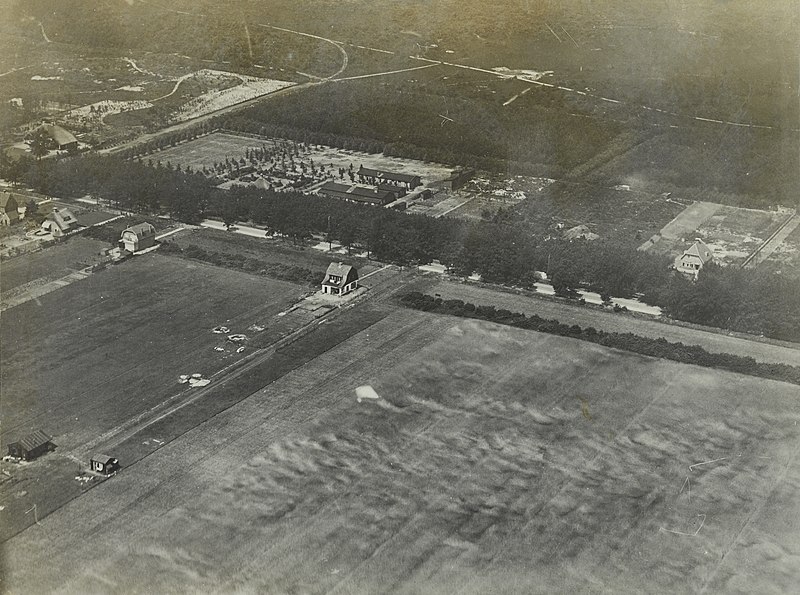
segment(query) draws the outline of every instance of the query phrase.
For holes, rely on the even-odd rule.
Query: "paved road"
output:
[[[431,291],[440,294],[443,299],[458,299],[478,305],[492,305],[512,311],[538,315],[545,318],[557,319],[561,322],[613,332],[629,332],[652,338],[664,338],[669,341],[701,346],[711,352],[726,353],[742,356],[750,356],[760,362],[800,365],[800,345],[786,344],[779,345],[760,341],[756,338],[749,339],[740,335],[731,335],[671,324],[555,301],[514,294],[475,285],[446,281],[440,281]]]

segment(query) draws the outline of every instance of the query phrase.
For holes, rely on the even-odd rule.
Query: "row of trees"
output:
[[[425,263],[437,259],[462,276],[477,272],[488,282],[529,288],[536,279],[535,271],[545,271],[559,289],[582,287],[622,298],[641,293],[645,302],[663,307],[668,314],[683,320],[791,340],[800,340],[800,311],[797,300],[797,284],[789,279],[756,271],[706,266],[695,284],[672,272],[667,258],[649,254],[609,240],[570,241],[531,234],[528,226],[510,220],[469,222],[448,218],[438,219],[293,192],[266,191],[254,188],[235,187],[227,193],[216,188],[201,174],[152,167],[111,156],[89,156],[58,160],[23,160],[22,181],[41,192],[66,197],[90,194],[102,197],[127,210],[164,213],[182,221],[195,222],[204,217],[218,217],[228,223],[247,220],[301,242],[313,234],[323,234],[347,247],[360,246],[378,260],[405,265]],[[0,176],[7,177],[7,169],[21,162],[0,162]]]
[[[654,339],[629,333],[608,332],[590,327],[583,328],[578,325],[568,325],[555,320],[548,320],[535,315],[529,317],[524,314],[496,308],[491,305],[476,305],[458,300],[445,300],[417,292],[411,292],[401,297],[401,303],[415,309],[464,317],[481,319],[516,327],[588,341],[606,346],[660,358],[707,367],[719,368],[735,372],[800,384],[800,367],[783,364],[768,364],[756,362],[754,358],[727,354],[710,353],[700,346],[669,342],[662,338]]]

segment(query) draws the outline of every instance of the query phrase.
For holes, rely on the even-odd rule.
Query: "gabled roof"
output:
[[[382,182],[377,184],[377,188],[380,190],[392,192],[396,192],[400,191],[405,192],[405,188],[390,183]]]
[[[91,461],[101,462],[105,465],[112,463],[117,462],[117,459],[106,455],[100,454],[92,456]]]
[[[694,256],[699,258],[703,264],[709,261],[713,258],[713,254],[709,248],[701,239],[697,239],[694,244],[683,253],[684,256]]]
[[[386,202],[394,198],[394,193],[387,190],[379,190],[362,186],[354,185],[345,185],[332,182],[327,182],[319,188],[321,192],[330,192],[349,195],[352,200],[364,200]]]
[[[52,442],[52,438],[40,430],[36,430],[16,442],[21,448],[27,451],[32,451],[39,447]]]
[[[0,192],[0,207],[4,210],[11,204],[10,208],[15,209],[19,206],[19,204],[12,193],[6,192]]]
[[[351,188],[351,185],[346,185],[330,181],[323,184],[319,189],[323,191],[346,192]]]
[[[382,179],[398,181],[407,183],[411,183],[421,178],[417,175],[406,174],[373,169],[361,166],[356,174],[371,177],[378,179]]]
[[[132,226],[124,230],[122,233],[130,232],[134,234],[139,238],[148,237],[155,234],[155,228],[148,222],[144,222]]]
[[[71,226],[77,224],[77,220],[73,214],[67,209],[53,209],[52,213],[48,215],[48,219],[54,221],[62,231],[68,230]]]
[[[353,266],[342,263],[331,263],[327,269],[323,283],[323,284],[331,286],[343,287],[347,283],[358,279],[358,275],[357,271]],[[339,277],[339,281],[335,282],[330,281],[331,276]]]

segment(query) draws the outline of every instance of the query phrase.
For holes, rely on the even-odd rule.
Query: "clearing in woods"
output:
[[[393,313],[158,450],[9,541],[6,547],[7,588],[17,592],[115,590],[133,584],[146,591],[236,591],[245,588],[274,592],[442,591],[484,593],[503,583],[520,592],[611,590],[634,591],[646,581],[655,591],[717,591],[788,590],[800,580],[800,561],[794,552],[800,507],[792,486],[800,482],[797,386],[622,353],[593,344],[481,322],[403,310]]]
[[[234,134],[225,132],[216,132],[149,155],[146,159],[152,159],[153,163],[161,162],[165,164],[169,162],[173,165],[190,166],[196,170],[222,163],[228,158],[238,160],[243,158],[247,149],[273,148],[282,143],[292,145],[292,141]],[[445,179],[452,172],[452,168],[439,164],[415,160],[354,151],[321,145],[311,144],[308,151],[304,152],[298,161],[312,160],[316,165],[331,165],[334,171],[340,168],[348,169],[352,164],[355,171],[361,164],[365,167],[415,175],[419,175],[424,183]]]

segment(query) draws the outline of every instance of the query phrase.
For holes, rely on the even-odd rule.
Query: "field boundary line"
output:
[[[707,593],[710,584],[716,577],[729,554],[736,548],[743,534],[752,524],[756,517],[760,515],[767,503],[778,486],[785,481],[790,467],[800,451],[800,443],[790,455],[782,470],[777,474],[765,496],[747,516],[744,523],[731,541],[729,546],[723,553],[713,570],[703,581],[700,593]]]
[[[790,234],[800,223],[800,219],[798,219],[796,213],[792,213],[767,239],[750,254],[740,266],[742,269],[746,267],[770,245],[780,233],[788,227],[791,227],[786,235]],[[757,262],[753,264],[754,267],[759,265],[770,256],[785,238],[782,237],[779,242],[775,242],[770,251]]]

